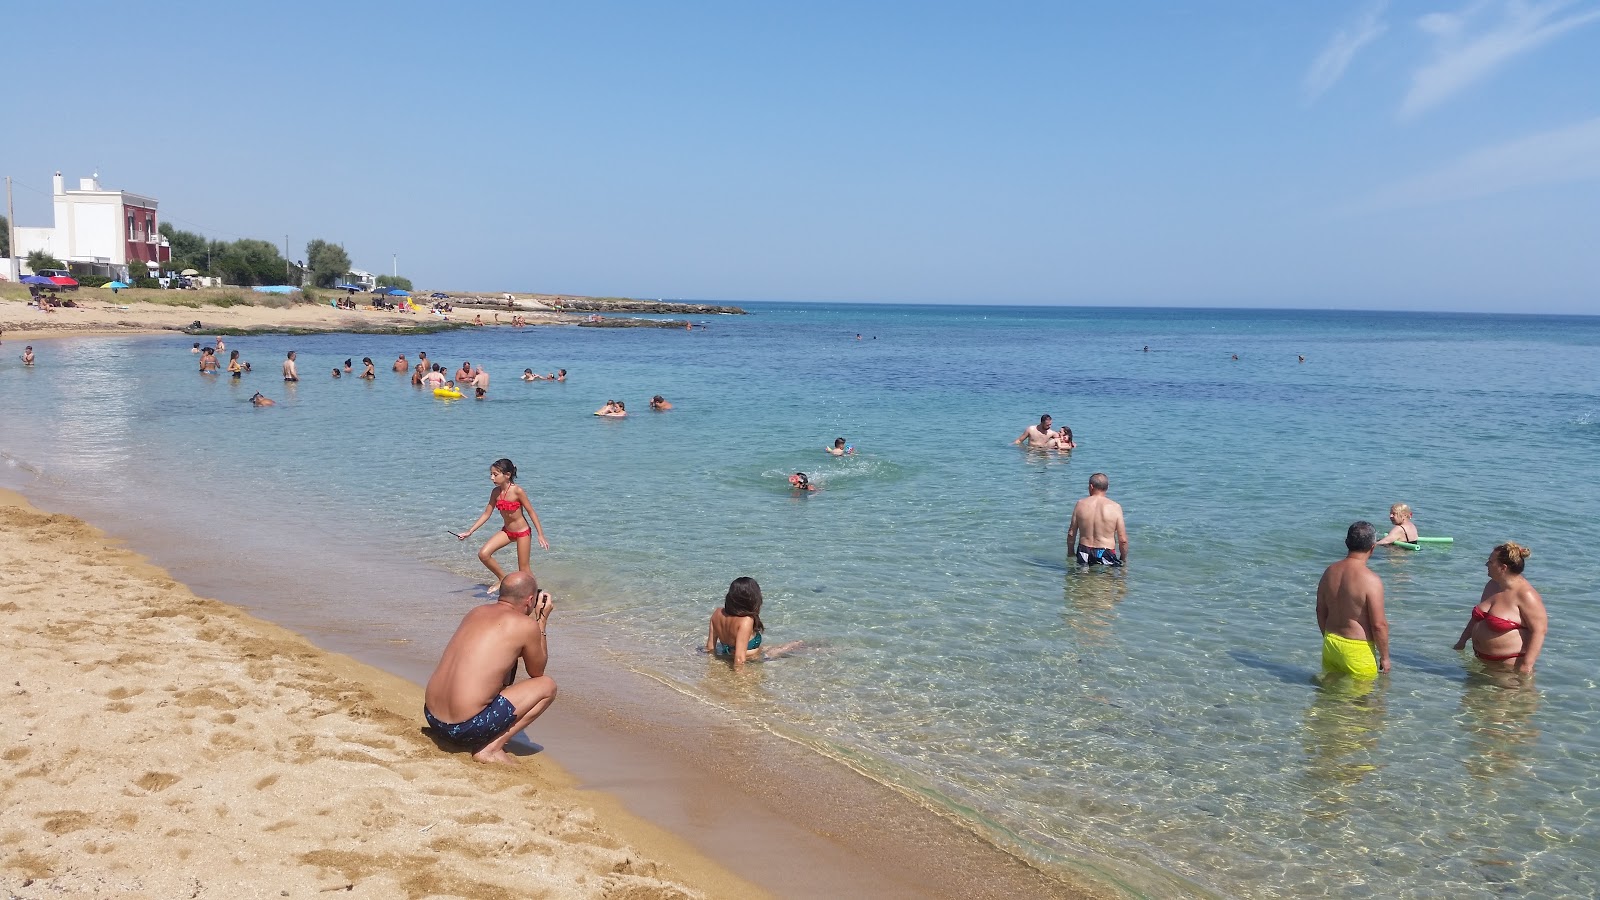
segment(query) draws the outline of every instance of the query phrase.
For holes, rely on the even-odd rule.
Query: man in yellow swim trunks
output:
[[[1369,522],[1359,521],[1349,527],[1345,541],[1348,552],[1346,558],[1328,567],[1318,584],[1316,610],[1319,628],[1324,635],[1322,660],[1325,672],[1350,675],[1358,679],[1375,679],[1380,672],[1388,673],[1391,667],[1388,639],[1388,627],[1383,605],[1384,589],[1380,578],[1367,566],[1375,544],[1375,530]]]

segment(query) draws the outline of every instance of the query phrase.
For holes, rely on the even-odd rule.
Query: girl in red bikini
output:
[[[515,484],[517,469],[510,459],[501,458],[490,466],[490,478],[494,485],[483,513],[470,529],[457,535],[458,539],[465,540],[488,521],[493,511],[498,510],[503,518],[503,528],[487,541],[478,554],[478,558],[495,575],[495,582],[490,588],[490,593],[496,593],[505,574],[492,555],[514,541],[517,548],[518,570],[531,573],[530,560],[530,536],[536,533],[540,547],[545,550],[549,547],[539,519],[532,507],[525,490]]]
[[[1470,638],[1476,656],[1488,664],[1508,664],[1518,674],[1531,674],[1547,633],[1547,618],[1542,598],[1522,574],[1530,549],[1508,541],[1494,548],[1486,564],[1489,580],[1454,648],[1462,651]]]

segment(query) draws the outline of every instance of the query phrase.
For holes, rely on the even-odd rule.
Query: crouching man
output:
[[[448,644],[425,690],[425,716],[429,724],[451,742],[473,749],[473,758],[481,762],[516,763],[504,750],[505,744],[547,710],[557,694],[556,682],[544,673],[547,662],[546,629],[554,604],[548,592],[541,592],[532,573],[518,571],[505,576],[497,602],[476,607],[468,612]],[[524,662],[529,678],[515,683],[517,660]]]

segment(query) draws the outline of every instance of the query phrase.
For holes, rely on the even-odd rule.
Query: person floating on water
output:
[[[543,532],[541,523],[524,489],[515,483],[517,469],[510,459],[500,458],[490,465],[490,477],[493,484],[489,500],[481,516],[466,532],[455,535],[463,542],[487,522],[496,509],[503,516],[503,528],[488,540],[477,556],[496,578],[490,589],[491,594],[499,590],[506,574],[492,557],[498,550],[514,542],[517,549],[517,571],[530,572],[530,536],[536,532],[540,549],[548,549],[549,545]]]
[[[763,640],[764,626],[760,617],[763,599],[759,584],[752,577],[744,576],[731,581],[722,606],[712,611],[704,652],[731,659],[734,669],[741,669],[745,663],[774,658],[802,647],[804,642],[796,641],[765,651],[761,650]]]
[[[1415,543],[1420,533],[1412,517],[1412,510],[1406,503],[1398,503],[1391,506],[1389,513],[1389,518],[1394,527],[1382,538],[1376,541],[1376,545],[1387,545],[1399,542]]]
[[[787,479],[792,487],[796,490],[804,492],[814,492],[821,489],[811,482],[808,475],[803,472],[796,472]]]
[[[1540,594],[1522,574],[1531,549],[1508,541],[1495,547],[1485,564],[1489,579],[1454,648],[1460,652],[1471,639],[1475,656],[1484,663],[1499,667],[1509,666],[1518,674],[1531,675],[1545,639],[1548,628],[1547,613]]]
[[[825,452],[836,457],[841,457],[847,455],[853,455],[855,451],[853,445],[847,445],[845,437],[837,437],[831,447],[824,447]]]
[[[1360,520],[1349,527],[1346,538],[1347,556],[1326,569],[1317,586],[1316,615],[1319,628],[1323,635],[1322,662],[1325,673],[1351,675],[1357,679],[1375,679],[1380,672],[1388,673],[1391,668],[1388,627],[1384,609],[1384,589],[1381,579],[1367,566],[1374,547],[1374,529],[1370,523]]]
[[[1067,544],[1079,565],[1100,565],[1118,567],[1125,566],[1128,550],[1125,520],[1121,506],[1107,496],[1109,481],[1105,473],[1094,473],[1088,481],[1089,495],[1076,502],[1070,519]]]
[[[256,392],[249,401],[256,407],[276,406],[275,401],[268,398],[259,392]]]
[[[1020,445],[1026,442],[1031,448],[1046,449],[1050,448],[1052,417],[1048,414],[1044,414],[1037,425],[1029,425],[1018,439],[1014,441],[1014,445]]]
[[[473,760],[488,763],[516,763],[503,749],[508,741],[528,727],[554,701],[558,686],[545,672],[548,661],[547,629],[555,604],[549,593],[541,591],[532,573],[518,571],[506,576],[497,601],[469,610],[448,643],[425,689],[424,719],[448,741],[473,751]],[[529,678],[515,682],[517,661],[523,662]]]
[[[341,370],[337,366],[333,366],[331,370],[331,377],[334,379],[340,379],[342,376]]]

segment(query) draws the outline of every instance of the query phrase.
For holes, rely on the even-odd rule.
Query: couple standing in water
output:
[[[1323,636],[1323,670],[1329,673],[1370,680],[1391,670],[1388,624],[1384,609],[1384,588],[1380,577],[1367,566],[1377,541],[1373,526],[1363,520],[1350,525],[1346,536],[1347,557],[1327,568],[1318,585],[1316,611],[1318,624]],[[1484,565],[1489,579],[1454,647],[1462,651],[1470,639],[1477,658],[1492,667],[1508,668],[1518,674],[1532,675],[1549,626],[1541,596],[1522,574],[1530,549],[1509,541],[1495,547]]]

